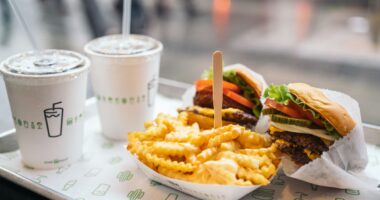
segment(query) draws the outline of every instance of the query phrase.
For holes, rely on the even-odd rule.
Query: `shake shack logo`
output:
[[[99,102],[122,105],[131,105],[145,103],[147,98],[145,94],[136,96],[122,97],[117,97],[101,95],[97,94],[96,97]]]
[[[43,116],[42,120],[25,119],[25,118],[17,116],[13,116],[14,124],[17,129],[26,129],[41,130],[46,128],[46,132],[47,136],[52,138],[61,136],[63,133],[63,128],[73,126],[83,118],[83,113],[80,113],[74,116],[66,116],[62,102],[55,102],[50,106],[41,111]]]

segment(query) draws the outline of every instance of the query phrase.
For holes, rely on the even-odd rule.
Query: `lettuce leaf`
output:
[[[265,97],[263,98],[269,98],[276,101],[276,102],[281,104],[288,105],[289,100],[292,100],[293,102],[294,98],[293,95],[290,93],[286,85],[275,85],[271,84],[265,91],[263,96]]]
[[[275,85],[271,84],[265,91],[263,96],[265,97],[263,98],[269,98],[276,101],[276,102],[287,106],[290,100],[299,106],[305,111],[309,112],[313,115],[314,119],[319,119],[322,123],[328,134],[338,140],[341,136],[342,137],[328,121],[323,118],[320,114],[312,109],[295,96],[290,93],[286,85]]]
[[[254,104],[254,107],[252,109],[253,114],[255,115],[257,119],[259,118],[262,110],[262,106],[261,102],[259,98],[256,97],[253,99],[252,100]]]
[[[204,71],[201,76],[201,79],[206,80],[213,80],[213,69],[211,68],[209,69]]]

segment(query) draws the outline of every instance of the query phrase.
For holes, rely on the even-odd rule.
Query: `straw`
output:
[[[222,85],[223,77],[222,73],[223,69],[222,52],[220,51],[215,51],[213,54],[213,97],[214,117],[214,128],[217,128],[222,126],[222,110],[223,96]]]
[[[123,3],[123,11],[122,28],[122,36],[124,41],[126,41],[128,38],[130,34],[130,30],[131,12],[131,0],[124,0]]]
[[[55,106],[62,103],[61,101],[59,102],[53,103],[53,109],[55,109]]]
[[[20,11],[19,10],[16,1],[12,0],[10,0],[8,1],[13,10],[16,17],[18,19],[27,35],[28,38],[34,50],[40,50],[40,49],[35,40],[35,39],[32,34]]]

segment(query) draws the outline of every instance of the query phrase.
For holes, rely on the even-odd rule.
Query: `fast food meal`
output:
[[[265,103],[266,108],[263,109],[263,115],[268,115],[270,119],[270,124],[269,129],[270,135],[274,138],[279,150],[283,153],[291,157],[292,161],[299,165],[303,165],[315,159],[320,157],[323,152],[328,150],[331,145],[337,140],[345,136],[354,128],[356,124],[344,107],[337,103],[328,99],[320,89],[311,86],[303,83],[293,83],[286,85],[271,85],[264,91]]]
[[[145,123],[146,132],[131,132],[128,136],[128,144],[127,149],[148,167],[165,176],[172,178],[196,183],[230,185],[248,186],[257,185],[266,185],[270,183],[269,179],[275,175],[280,161],[277,154],[277,144],[272,144],[269,136],[256,133],[241,126],[237,125],[228,125],[215,129],[200,130],[198,123],[189,123],[189,112],[180,112],[177,118],[166,114],[159,114],[155,120]]]
[[[191,106],[193,107],[181,108],[177,110],[179,113],[184,112],[186,112],[188,116],[188,122],[189,124],[198,123],[199,127],[202,129],[209,129],[213,128],[213,126],[214,110],[210,108],[206,108],[197,106]],[[255,125],[257,121],[255,117],[253,115],[249,114],[246,113],[238,109],[232,108],[225,108],[227,109],[222,109],[222,115],[223,125],[236,124],[243,126],[249,129],[252,129]]]
[[[234,68],[223,72],[223,108],[233,108],[238,109],[244,112],[253,116],[257,120],[259,117],[262,109],[262,105],[260,101],[261,94],[263,89],[261,82],[252,77],[249,72],[242,68]],[[201,107],[213,108],[212,90],[213,78],[213,73],[209,70],[204,73],[202,77],[204,79],[195,81],[196,93],[193,99],[193,104]]]

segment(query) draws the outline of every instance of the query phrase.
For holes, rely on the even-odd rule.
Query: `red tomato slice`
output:
[[[225,89],[223,89],[223,94],[240,104],[249,108],[252,108],[254,105],[250,100],[232,91]]]
[[[213,81],[211,80],[198,80],[195,82],[196,90],[199,91],[212,86],[213,85]],[[238,93],[240,93],[241,89],[236,85],[232,83],[225,81],[223,81],[223,89],[225,89]]]
[[[303,115],[298,112],[297,110],[290,107],[289,106],[278,103],[275,101],[268,98],[267,98],[265,102],[265,106],[266,105],[277,110],[290,116],[296,118],[303,118]]]

